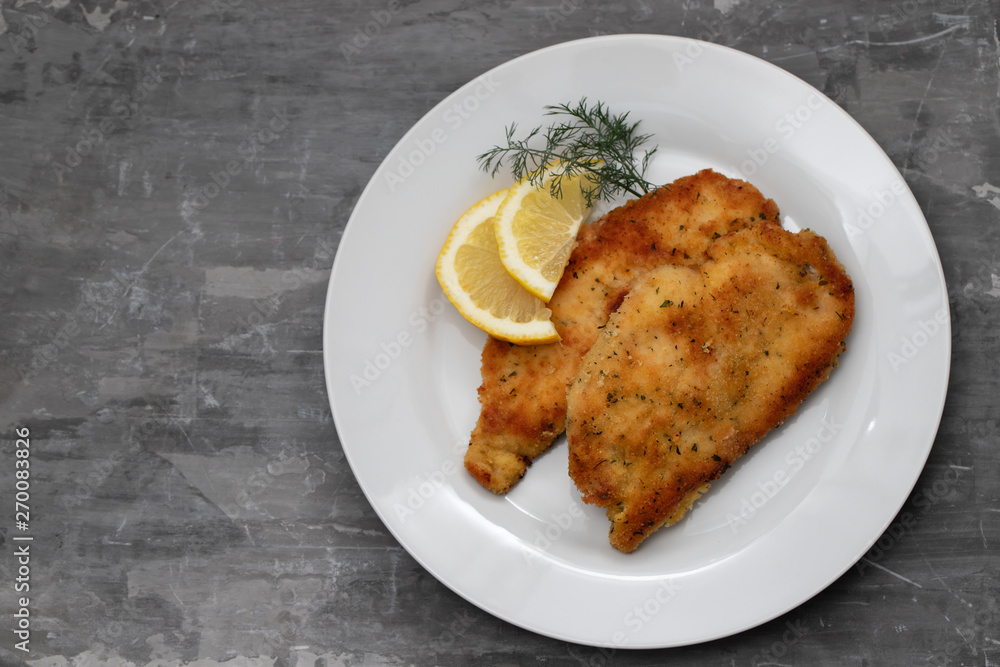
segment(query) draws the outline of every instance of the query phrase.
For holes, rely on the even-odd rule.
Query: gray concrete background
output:
[[[1000,479],[997,330],[1000,323],[1000,68],[999,3],[982,0],[776,1],[772,0],[599,3],[588,0],[415,1],[103,0],[2,0],[0,12],[0,453],[8,463],[0,477],[0,664],[129,666],[526,665],[993,665],[1000,664]],[[938,244],[949,288],[954,328],[952,376],[943,420],[929,463],[896,521],[874,550],[825,591],[779,619],[725,640],[664,651],[602,651],[544,638],[500,621],[461,599],[427,573],[389,535],[363,496],[343,456],[324,387],[321,332],[326,284],[342,231],[361,190],[391,147],[428,109],[462,84],[515,56],[568,39],[631,31],[706,38],[768,59],[827,93],[881,143],[916,195]],[[31,431],[30,653],[17,650],[18,566],[14,503],[17,428]],[[392,5],[392,18],[367,41],[354,41],[374,15]],[[210,184],[232,160],[242,166],[226,183]]]

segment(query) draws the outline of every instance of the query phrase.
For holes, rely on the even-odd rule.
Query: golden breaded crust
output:
[[[585,501],[606,508],[611,523],[610,542],[622,552],[631,552],[654,531],[681,518],[700,493],[770,430],[790,416],[813,389],[828,376],[843,348],[855,314],[852,282],[822,237],[808,231],[794,234],[766,221],[718,239],[709,250],[710,260],[700,266],[664,266],[646,273],[634,286],[581,363],[568,391],[569,471]]]
[[[611,211],[600,220],[581,228],[573,254],[549,304],[561,342],[538,346],[519,346],[489,338],[482,354],[482,383],[478,392],[482,408],[465,457],[466,468],[486,489],[504,494],[522,477],[530,461],[546,450],[565,429],[566,388],[610,313],[620,304],[635,279],[651,269],[664,264],[694,265],[703,262],[714,239],[762,220],[777,220],[779,208],[749,183],[728,178],[708,169],[663,187]]]

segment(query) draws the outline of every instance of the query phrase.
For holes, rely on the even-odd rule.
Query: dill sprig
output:
[[[590,174],[591,178],[581,179],[584,196],[589,206],[599,199],[610,200],[621,192],[638,197],[656,187],[643,176],[656,147],[645,150],[641,158],[635,157],[639,149],[652,135],[637,133],[638,122],[628,122],[628,113],[612,114],[605,103],[599,101],[591,106],[584,96],[574,107],[566,103],[544,107],[546,116],[564,116],[569,118],[553,124],[543,130],[541,126],[534,128],[522,139],[516,139],[517,125],[512,124],[506,128],[506,146],[496,146],[478,157],[481,168],[495,177],[506,161],[515,179],[527,177],[534,186],[540,187],[547,181],[553,196],[562,197],[562,178]],[[562,163],[562,168],[554,171],[544,168],[554,162]]]

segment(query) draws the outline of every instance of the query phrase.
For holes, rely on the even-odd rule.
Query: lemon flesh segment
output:
[[[588,211],[582,193],[577,189],[564,193],[561,200],[553,199],[548,192],[533,191],[527,195],[521,209],[515,216],[512,222],[513,233],[517,241],[517,252],[527,266],[538,271],[548,282],[558,282],[570,255],[577,232]]]
[[[582,174],[563,177],[560,196],[554,197],[548,187],[552,176],[546,177],[541,187],[533,186],[526,177],[513,186],[499,208],[494,223],[501,260],[509,273],[532,294],[546,302],[550,299],[561,277],[570,256],[579,228],[589,211],[583,189],[594,187],[590,176]],[[555,175],[561,166],[550,167],[550,172]]]
[[[500,259],[494,228],[494,214],[508,191],[501,191],[481,201],[467,211],[455,224],[438,258],[436,269],[437,278],[446,295],[466,319],[492,336],[517,344],[536,344],[558,341],[559,336],[550,320],[551,312],[542,300],[529,293],[508,273]]]

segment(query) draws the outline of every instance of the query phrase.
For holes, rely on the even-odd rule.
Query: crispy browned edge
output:
[[[794,414],[806,397],[828,378],[846,347],[845,341],[851,329],[855,313],[855,299],[852,281],[824,238],[807,230],[793,235],[775,225],[762,222],[746,233],[759,234],[768,246],[796,264],[813,266],[830,285],[825,288],[844,301],[843,317],[836,330],[819,342],[811,358],[818,362],[797,375],[783,394],[762,408],[762,417],[755,421],[757,428],[739,431],[718,451],[719,460],[705,459],[704,463],[683,486],[669,489],[650,497],[629,513],[631,521],[643,528],[636,530],[615,530],[614,522],[609,532],[610,543],[622,552],[631,553],[650,535],[661,527],[671,525],[682,518],[701,494],[740,457],[771,430]],[[608,517],[614,521],[614,509],[622,499],[614,496],[611,483],[605,479],[603,492],[584,493],[584,501],[607,509]],[[709,250],[710,256],[723,251],[731,237],[724,237]],[[580,475],[573,475],[574,461],[571,454],[570,461],[571,476],[575,479]]]

